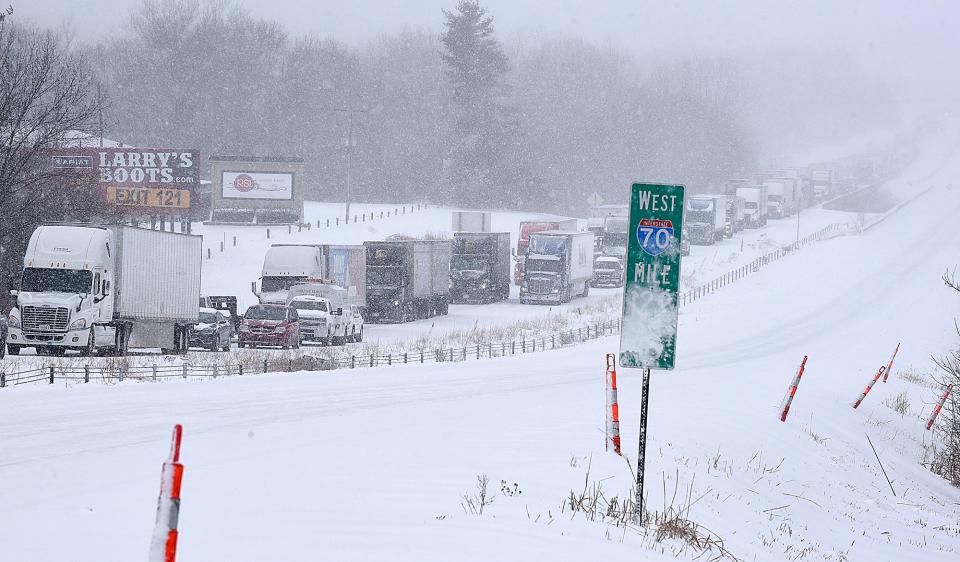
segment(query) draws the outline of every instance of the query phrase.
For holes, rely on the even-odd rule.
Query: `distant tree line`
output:
[[[790,138],[786,131],[762,129],[757,120],[798,129],[804,124],[831,122],[802,133],[806,139],[821,129],[834,136],[874,126],[877,116],[863,113],[863,104],[854,98],[830,109],[816,100],[838,96],[842,76],[833,68],[828,87],[818,82],[817,68],[832,68],[821,59],[796,54],[792,62],[811,71],[759,89],[764,64],[705,54],[671,58],[641,56],[571,38],[530,36],[506,44],[497,37],[493,16],[474,0],[461,0],[443,12],[440,30],[405,29],[356,47],[325,38],[322,19],[316,35],[293,37],[279,23],[258,19],[236,5],[198,0],[146,0],[131,10],[128,23],[116,35],[92,45],[73,46],[49,32],[20,30],[58,43],[58,63],[83,67],[85,95],[96,106],[79,105],[66,114],[82,113],[85,119],[64,119],[61,124],[138,146],[197,148],[201,153],[300,156],[306,159],[308,198],[323,200],[396,200],[584,214],[586,196],[596,191],[609,202],[623,201],[629,183],[637,179],[684,182],[697,192],[716,188],[724,178],[752,173],[768,138]],[[803,102],[803,114],[795,115],[779,101],[786,89]],[[840,120],[852,105],[862,112],[854,122]]]

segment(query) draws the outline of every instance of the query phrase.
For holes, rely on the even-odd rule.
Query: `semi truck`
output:
[[[588,296],[589,286],[594,276],[594,261],[593,257],[594,235],[589,232],[575,232],[552,230],[533,233],[530,237],[524,262],[524,279],[520,288],[520,303],[558,304],[570,301],[573,296]]]
[[[530,235],[536,232],[549,230],[576,231],[578,227],[578,223],[577,219],[561,219],[563,220],[545,221],[522,221],[519,225],[519,232],[518,241],[515,254],[515,264],[514,281],[518,286],[522,283],[524,272],[524,266],[523,262],[525,257]]]
[[[744,198],[745,227],[753,229],[766,225],[768,207],[766,186],[760,185],[751,185],[737,188],[737,196]]]
[[[10,291],[17,301],[9,316],[8,351],[16,356],[23,347],[34,347],[39,355],[62,355],[69,349],[85,355],[102,354],[125,355],[130,348],[159,348],[165,352],[184,353],[188,347],[191,327],[199,321],[202,237],[121,225],[61,224],[37,226],[28,242],[19,289]]]
[[[745,225],[745,205],[746,201],[743,197],[732,195],[727,197],[727,222],[729,226],[728,237],[732,237],[733,234],[744,229]]]
[[[366,258],[363,246],[356,245],[306,244],[274,244],[268,250],[264,258],[259,292],[256,281],[251,282],[251,290],[258,297],[261,304],[285,304],[291,287],[309,280],[322,280],[346,289],[354,304],[365,306],[365,272]]]
[[[482,232],[486,233],[491,231],[491,214],[488,212],[472,211],[452,211],[452,228],[453,232]]]
[[[793,178],[781,178],[768,179],[763,183],[767,187],[768,209],[768,216],[775,218],[783,218],[792,215],[796,209],[796,187],[797,181]]]
[[[622,260],[625,258],[627,249],[629,225],[629,218],[624,214],[623,216],[609,216],[604,219],[604,225],[601,245],[601,251],[602,255],[615,257]]]
[[[685,226],[692,244],[711,245],[725,237],[727,221],[727,195],[695,195],[687,198],[685,218]]]
[[[366,260],[366,301],[365,318],[372,322],[403,322],[447,314],[449,301],[451,245],[450,240],[395,240],[387,241],[365,242]]]
[[[454,303],[489,303],[508,299],[510,294],[511,243],[509,232],[488,233],[484,232],[469,233],[465,232],[456,232],[452,244],[452,252],[450,262],[450,301]]]

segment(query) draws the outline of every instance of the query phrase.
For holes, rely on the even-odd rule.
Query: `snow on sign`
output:
[[[684,190],[683,185],[633,184],[630,197],[630,235],[625,265],[627,274],[624,290],[624,302],[620,349],[620,366],[653,369],[673,369],[678,316],[677,297],[680,273],[680,237],[682,229]]]

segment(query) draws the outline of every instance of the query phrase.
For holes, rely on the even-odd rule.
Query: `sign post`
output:
[[[684,203],[684,185],[632,184],[630,199],[628,241],[620,350],[621,367],[643,369],[636,494],[634,519],[642,525],[644,475],[650,376],[651,368],[670,370],[674,368],[678,314],[677,297],[679,288],[682,226]]]

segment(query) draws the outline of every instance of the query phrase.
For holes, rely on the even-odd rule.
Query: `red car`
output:
[[[289,306],[277,304],[262,304],[249,307],[243,317],[240,327],[238,341],[239,347],[279,346],[286,349],[299,347],[300,337],[299,320],[296,309]]]

